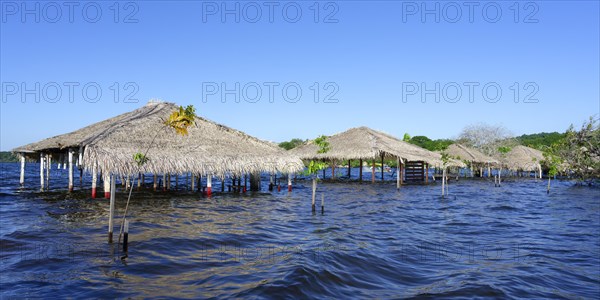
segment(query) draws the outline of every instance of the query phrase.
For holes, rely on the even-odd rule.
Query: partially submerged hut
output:
[[[487,166],[488,172],[487,174],[489,178],[491,174],[491,166],[497,166],[501,163],[498,160],[483,153],[475,149],[459,144],[455,143],[450,145],[447,149],[443,151],[450,156],[458,159],[468,163],[471,169],[471,173],[473,173],[473,168],[479,168],[480,177],[483,177],[483,168]]]
[[[223,180],[227,176],[238,176],[263,172],[278,172],[289,174],[303,169],[302,160],[284,151],[275,144],[257,139],[242,132],[199,117],[196,120],[196,126],[188,129],[188,135],[184,136],[177,135],[172,129],[165,126],[162,122],[179,107],[173,103],[159,102],[150,102],[146,105],[133,111],[99,122],[69,133],[53,137],[17,148],[12,151],[23,156],[40,157],[41,167],[40,172],[42,188],[44,184],[44,168],[48,168],[52,157],[68,157],[69,173],[69,188],[72,189],[73,156],[76,152],[79,156],[77,163],[81,169],[92,173],[92,192],[95,196],[95,184],[97,173],[103,173],[106,193],[110,186],[106,181],[110,181],[109,174],[133,178],[141,174],[154,173],[156,186],[156,174],[163,174],[163,181],[169,174],[184,174],[189,172],[193,175],[207,176],[207,192],[211,193],[211,176],[217,176]],[[140,167],[133,158],[136,153],[145,153],[148,161]],[[288,185],[292,184],[288,178]]]
[[[501,162],[503,167],[509,170],[518,172],[521,171],[532,172],[536,172],[536,176],[542,177],[542,170],[541,163],[544,159],[543,153],[540,151],[526,146],[518,145],[513,148],[508,152],[504,154],[499,155],[499,159]]]
[[[404,179],[402,175],[402,169],[408,162],[415,162],[419,164],[421,172],[427,172],[429,166],[441,166],[443,163],[440,154],[433,152],[403,141],[388,134],[365,127],[357,127],[328,137],[329,146],[330,150],[325,153],[318,153],[318,146],[311,141],[288,151],[299,157],[306,160],[318,160],[331,161],[333,167],[337,162],[344,161],[348,161],[349,166],[348,171],[348,177],[350,177],[350,160],[359,160],[361,166],[359,178],[362,181],[362,160],[373,160],[372,177],[373,183],[375,179],[375,161],[387,159],[396,159],[400,169],[397,173],[397,185],[399,186]],[[427,174],[423,174],[423,181],[427,181]],[[462,164],[459,162],[453,162],[456,164]]]

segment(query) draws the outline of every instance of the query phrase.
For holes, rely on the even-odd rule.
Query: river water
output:
[[[579,187],[568,181],[554,181],[550,195],[546,193],[546,182],[532,179],[507,179],[501,187],[494,187],[493,180],[462,180],[450,183],[448,198],[441,199],[441,185],[403,186],[398,192],[393,181],[383,183],[319,183],[317,203],[325,198],[325,212],[311,213],[310,181],[296,181],[293,192],[268,192],[263,180],[263,192],[242,194],[215,194],[210,199],[188,191],[166,192],[134,191],[128,219],[130,223],[129,250],[126,257],[119,246],[107,244],[108,200],[89,198],[89,177],[82,190],[66,193],[66,170],[52,170],[50,192],[39,193],[38,164],[28,164],[25,189],[19,189],[18,164],[0,164],[0,272],[1,298],[21,297],[134,298],[159,297],[194,298],[428,298],[599,298],[600,291],[600,189],[596,187]],[[126,195],[121,188],[117,193],[116,214],[122,216]]]

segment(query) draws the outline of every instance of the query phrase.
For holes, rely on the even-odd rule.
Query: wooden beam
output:
[[[360,166],[359,167],[359,181],[363,182],[362,181],[363,162],[362,159],[359,159]]]

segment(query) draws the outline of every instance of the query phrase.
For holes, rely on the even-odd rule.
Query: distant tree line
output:
[[[17,162],[19,161],[18,157],[11,152],[5,151],[0,151],[0,162]]]

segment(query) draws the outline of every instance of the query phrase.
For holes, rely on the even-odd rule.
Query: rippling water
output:
[[[95,297],[264,298],[302,298],[327,297],[339,299],[360,298],[462,297],[501,298],[598,298],[600,294],[600,190],[596,187],[578,187],[569,182],[554,182],[550,195],[545,192],[545,182],[531,179],[509,180],[497,189],[490,180],[464,180],[450,183],[450,198],[440,199],[440,185],[404,186],[397,192],[394,184],[323,183],[318,186],[318,204],[323,193],[325,201],[325,214],[311,212],[310,182],[297,181],[292,193],[283,192],[215,195],[209,199],[187,192],[135,192],[130,208],[130,241],[128,257],[124,258],[119,248],[107,244],[108,200],[88,198],[89,189],[69,194],[63,191],[40,193],[37,164],[27,166],[27,189],[18,189],[18,164],[2,164],[0,194],[0,280],[2,297]],[[66,171],[52,170],[51,186],[64,188]],[[117,216],[124,210],[126,196],[121,189],[117,194]]]

